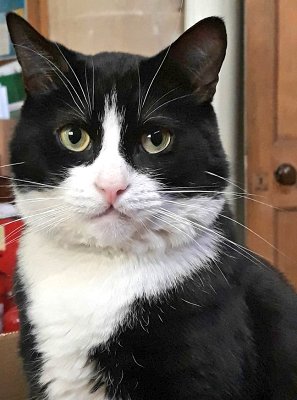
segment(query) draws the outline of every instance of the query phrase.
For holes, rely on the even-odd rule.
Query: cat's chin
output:
[[[122,214],[118,211],[113,208],[110,208],[103,213],[92,216],[87,224],[87,230],[95,242],[97,246],[102,247],[122,247],[128,239],[135,234],[136,228],[133,223],[126,215]]]

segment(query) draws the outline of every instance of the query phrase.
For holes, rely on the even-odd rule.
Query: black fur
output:
[[[150,84],[167,50],[152,58],[145,58],[138,56],[120,53],[101,53],[92,58],[68,50],[61,45],[60,48],[75,72],[80,82],[84,82],[87,76],[88,89],[92,97],[92,87],[93,65],[95,80],[94,111],[90,117],[85,109],[83,118],[74,114],[73,109],[69,107],[69,103],[75,106],[66,87],[57,75],[53,74],[50,88],[37,92],[27,89],[28,96],[23,108],[20,122],[17,127],[11,145],[11,163],[23,162],[13,167],[13,171],[19,179],[29,180],[44,184],[57,183],[65,178],[65,168],[93,161],[100,151],[101,141],[100,123],[97,116],[103,113],[105,96],[116,90],[118,108],[125,110],[125,131],[122,144],[122,154],[135,169],[155,171],[168,186],[206,186],[212,190],[222,190],[225,185],[224,180],[205,174],[206,170],[227,177],[228,169],[224,153],[218,137],[218,129],[215,115],[209,100],[201,102],[201,95],[192,91],[197,89],[191,82],[187,69],[183,69],[175,59],[167,58],[153,84],[138,119],[138,102],[144,99]],[[71,152],[59,145],[56,134],[64,125],[75,124],[87,130],[92,140],[93,145],[89,152],[78,153]],[[169,152],[152,155],[143,151],[140,145],[140,139],[143,134],[154,132],[161,127],[169,128],[175,138]],[[35,54],[37,46],[22,35],[22,44],[16,45],[16,51],[25,50],[26,62],[23,66],[25,76],[27,70],[32,71],[27,65],[31,59],[30,66],[45,61]],[[42,45],[48,47],[47,51],[42,50],[50,60],[54,59],[56,65],[62,69],[61,62],[55,53],[56,48],[46,42]],[[83,100],[83,94],[70,68],[64,72],[64,82],[67,78]],[[169,102],[150,115],[152,120],[145,117],[164,102]],[[24,182],[18,181],[20,190],[27,190]],[[157,101],[168,92],[170,92],[161,103]],[[213,19],[221,28],[221,20]],[[12,37],[15,28],[12,21]],[[141,88],[139,100],[139,79]],[[77,104],[82,106],[76,97]],[[31,28],[28,36],[32,35]],[[38,74],[36,79],[41,80]]]
[[[173,290],[154,300],[137,299],[130,316],[107,344],[91,350],[88,357],[96,375],[92,384],[94,392],[104,383],[112,400],[293,400],[297,398],[297,298],[293,290],[279,273],[251,253],[227,243],[222,246],[217,262],[181,283]],[[11,163],[26,162],[13,167],[14,174],[19,179],[18,190],[30,190],[31,185],[20,180],[28,180],[46,184],[57,183],[64,179],[67,167],[90,162],[100,153],[101,133],[97,115],[103,112],[105,95],[116,89],[119,108],[125,109],[125,132],[121,150],[127,161],[137,170],[155,172],[168,188],[179,186],[208,188],[219,191],[225,188],[224,180],[205,173],[208,171],[226,178],[228,174],[227,162],[219,139],[216,119],[211,102],[225,50],[225,32],[222,21],[214,18],[211,23],[217,24],[218,35],[224,43],[213,56],[214,47],[207,48],[207,29],[203,27],[196,38],[195,27],[184,37],[186,41],[173,46],[149,92],[141,114],[138,119],[139,79],[143,98],[167,50],[152,58],[116,53],[97,54],[93,59],[60,47],[82,83],[89,76],[88,87],[92,91],[93,62],[95,81],[95,111],[90,118],[86,112],[81,118],[65,102],[74,104],[65,87],[43,61],[41,71],[28,69],[29,58],[38,63],[38,55],[27,50],[25,60],[16,44],[16,50],[23,66],[28,96],[11,145]],[[42,364],[42,355],[37,352],[33,328],[26,313],[26,288],[22,285],[21,274],[16,274],[17,299],[21,316],[22,355],[30,386],[32,399],[41,399],[44,389],[37,385],[38,370]],[[87,130],[93,142],[92,148],[81,155],[68,151],[60,146],[55,133],[66,124],[76,124]],[[175,137],[168,152],[151,155],[141,149],[140,140],[141,134],[152,132],[161,127],[169,129]],[[46,42],[26,26],[22,30],[29,31],[28,37],[58,65],[77,91],[81,93],[77,82],[51,43]],[[221,217],[214,223],[229,240],[233,240],[233,226],[229,220]],[[154,104],[162,95],[170,91],[165,105],[152,115],[155,119],[148,120],[148,114],[161,103]],[[9,24],[13,40],[19,41],[15,25],[24,24],[10,15]],[[189,42],[195,45],[193,50],[185,52],[183,48]],[[30,47],[30,40],[24,36],[22,46]],[[206,70],[203,50],[209,56]],[[195,49],[196,41],[202,40],[203,45]],[[230,211],[226,208],[222,215],[228,216]],[[194,65],[198,72],[193,74]]]

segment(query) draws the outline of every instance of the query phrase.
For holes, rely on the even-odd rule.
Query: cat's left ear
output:
[[[216,86],[219,79],[219,72],[226,53],[227,43],[227,37],[225,25],[222,19],[215,17],[212,17],[201,20],[181,35],[170,47],[168,56],[171,60],[179,65],[187,74],[200,101],[201,102],[211,101],[216,90]]]
[[[18,60],[21,65],[24,83],[27,93],[34,94],[43,93],[55,87],[61,83],[61,75],[68,71],[68,65],[55,43],[48,40],[41,35],[24,19],[14,13],[7,13],[7,24],[11,39],[15,49]]]

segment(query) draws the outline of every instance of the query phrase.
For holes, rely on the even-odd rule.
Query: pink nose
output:
[[[127,186],[127,185],[124,184],[115,186],[111,186],[101,187],[96,183],[95,185],[98,191],[103,194],[107,202],[112,205],[113,204],[114,204],[119,195],[120,195],[126,190]]]

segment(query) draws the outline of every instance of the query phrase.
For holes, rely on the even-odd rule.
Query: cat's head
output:
[[[211,104],[226,49],[226,30],[221,19],[213,17],[198,22],[165,50],[150,58],[121,53],[100,53],[94,56],[87,56],[71,51],[56,43],[46,40],[21,18],[14,14],[8,14],[7,20],[10,33],[22,70],[27,96],[11,145],[16,203],[29,229],[70,244],[103,247],[132,248],[140,250],[175,246],[191,241],[209,230],[223,205],[224,179],[228,173],[227,162],[220,142],[215,114]]]

